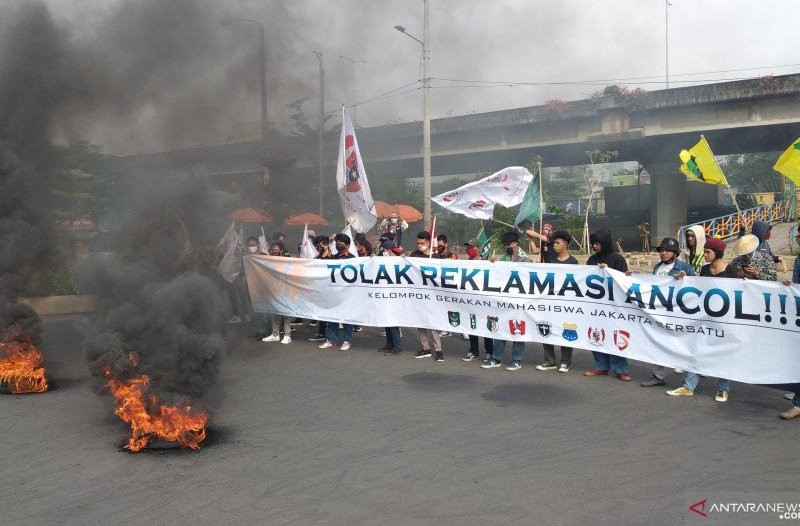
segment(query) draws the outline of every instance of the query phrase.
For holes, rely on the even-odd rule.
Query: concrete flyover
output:
[[[587,150],[615,150],[619,152],[618,160],[636,160],[643,164],[652,177],[651,227],[654,239],[673,234],[685,222],[688,185],[678,170],[677,152],[694,144],[703,133],[717,155],[782,150],[800,135],[800,74],[796,74],[637,93],[626,93],[564,103],[535,106],[432,120],[432,170],[434,175],[492,170],[528,162],[535,155],[542,156],[546,165],[561,166],[585,164]],[[359,142],[366,161],[377,166],[384,173],[404,175],[421,173],[421,122],[359,129]]]

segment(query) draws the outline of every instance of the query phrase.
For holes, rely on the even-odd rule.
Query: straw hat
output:
[[[759,244],[758,237],[752,234],[748,234],[737,240],[734,246],[734,253],[737,257],[750,254],[754,252],[758,248]]]

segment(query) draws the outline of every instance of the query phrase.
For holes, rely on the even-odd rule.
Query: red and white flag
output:
[[[341,133],[336,177],[340,200],[346,224],[352,225],[353,229],[359,232],[365,232],[374,226],[377,220],[377,215],[351,119],[343,106],[342,111],[343,123]]]
[[[499,204],[505,207],[510,207],[520,204],[530,183],[533,179],[533,175],[524,167],[507,167],[487,177],[431,198],[435,202],[447,210],[475,219],[492,219],[494,204]]]

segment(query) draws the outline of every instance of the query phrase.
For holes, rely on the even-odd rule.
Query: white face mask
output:
[[[247,246],[249,253],[256,253],[258,249],[258,247],[256,246]]]
[[[390,221],[392,224],[396,224],[398,221],[398,219],[396,218],[391,218]]]

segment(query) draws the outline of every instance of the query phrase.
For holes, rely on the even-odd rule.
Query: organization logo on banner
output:
[[[563,323],[562,326],[562,334],[563,338],[569,341],[576,341],[578,338],[577,325],[573,323]]]
[[[498,328],[498,324],[499,318],[495,316],[487,316],[486,326],[489,331],[493,332],[497,332]]]
[[[526,322],[523,320],[509,320],[509,330],[512,335],[525,335],[526,326]]]
[[[603,328],[599,328],[589,327],[587,333],[587,337],[589,342],[595,345],[602,345],[605,339],[605,331]]]
[[[487,206],[488,202],[484,200],[480,199],[469,204],[468,209],[472,210],[477,209],[483,209]]]
[[[476,319],[476,315],[474,314],[470,314],[469,316],[470,324],[470,328],[472,329],[476,329],[477,325]]]
[[[457,199],[464,192],[460,191],[456,191],[442,197],[442,200],[446,202],[450,202]]]
[[[546,337],[551,334],[552,323],[545,321],[543,322],[536,322],[537,327],[538,331],[541,336]]]
[[[455,311],[448,311],[448,318],[450,325],[454,327],[458,327],[460,324],[460,313]]]
[[[624,351],[628,347],[630,340],[630,332],[623,330],[615,330],[613,334],[614,342],[619,351]]]

